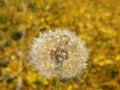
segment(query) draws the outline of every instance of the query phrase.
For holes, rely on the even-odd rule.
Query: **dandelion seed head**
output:
[[[81,74],[86,67],[87,67],[88,53],[88,52],[85,46],[83,41],[75,35],[76,34],[67,30],[56,29],[56,31],[53,31],[49,30],[49,31],[44,33],[40,33],[39,37],[34,39],[34,41],[32,45],[29,53],[30,61],[31,65],[37,69],[39,73],[47,78],[52,77],[56,77],[58,75],[62,77],[63,78],[67,78],[76,77],[77,75],[81,75]]]

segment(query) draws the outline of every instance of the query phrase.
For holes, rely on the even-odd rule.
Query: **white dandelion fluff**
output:
[[[62,78],[68,78],[75,77],[81,74],[86,67],[87,67],[88,53],[86,48],[82,40],[75,35],[76,34],[67,30],[56,29],[58,30],[54,31],[49,30],[49,31],[44,33],[40,33],[39,37],[37,38],[35,38],[29,53],[30,61],[31,64],[37,69],[39,73],[47,78],[51,77],[55,77],[59,75]]]

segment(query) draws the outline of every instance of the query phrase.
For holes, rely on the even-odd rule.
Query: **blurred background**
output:
[[[62,28],[67,28],[76,33],[77,35],[82,37],[86,41],[86,45],[90,52],[90,57],[88,63],[88,68],[84,72],[81,77],[76,78],[67,80],[61,80],[61,90],[120,90],[120,32],[120,0],[0,0],[0,90],[55,90],[54,88],[55,84],[55,80],[52,78],[45,80],[42,76],[37,73],[35,69],[31,67],[29,62],[27,60],[27,55],[29,51],[29,48],[33,41],[33,38],[38,36],[39,32],[44,32],[50,29],[54,30],[54,29],[59,27]]]

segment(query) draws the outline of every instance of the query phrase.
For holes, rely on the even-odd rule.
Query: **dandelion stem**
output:
[[[57,76],[56,79],[56,90],[59,90],[60,84],[60,76]]]

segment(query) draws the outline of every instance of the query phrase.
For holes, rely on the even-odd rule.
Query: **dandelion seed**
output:
[[[79,38],[73,33],[67,30],[62,30],[58,29],[54,32],[50,30],[48,32],[44,33],[40,33],[39,37],[34,39],[34,41],[30,50],[29,55],[31,64],[37,69],[39,73],[47,78],[52,77],[57,77],[58,75],[62,78],[67,78],[76,77],[77,75],[81,75],[81,74],[83,71],[87,66],[88,53],[86,48],[82,40]]]

